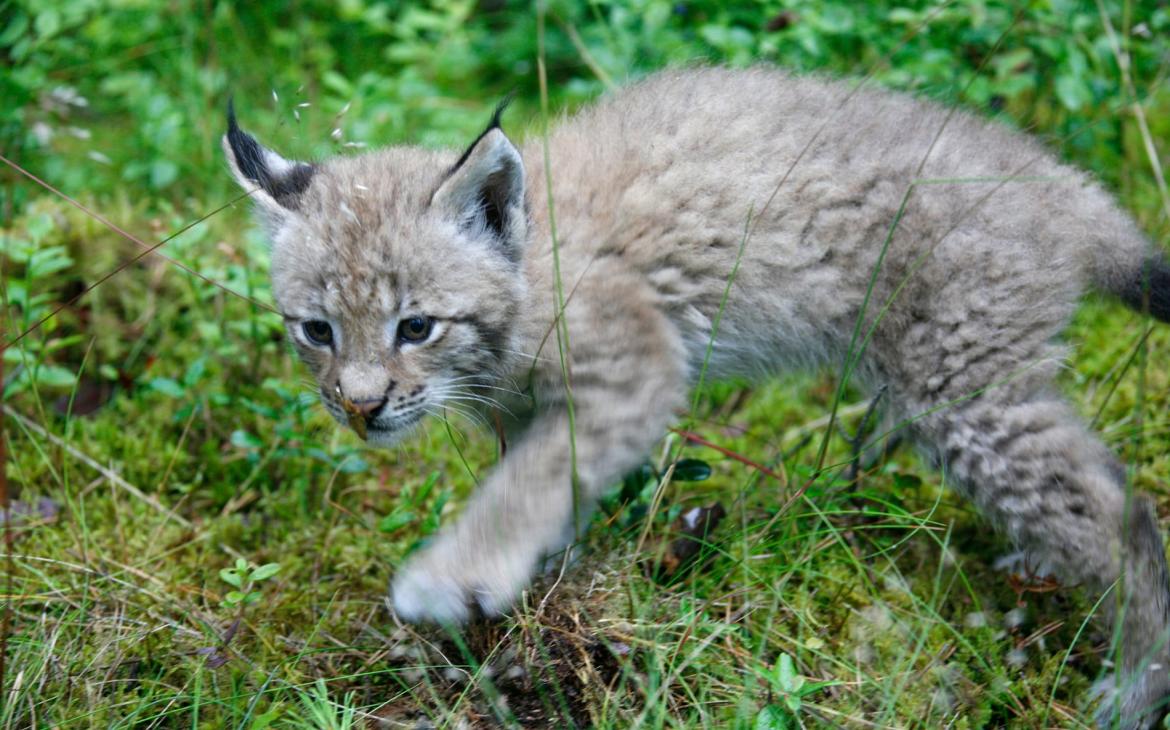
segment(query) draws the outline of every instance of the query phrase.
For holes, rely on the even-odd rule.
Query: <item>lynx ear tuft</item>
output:
[[[287,160],[261,144],[238,126],[233,102],[229,100],[227,110],[227,130],[222,144],[226,158],[237,181],[245,190],[253,191],[251,196],[266,213],[280,217],[289,211],[297,210],[303,193],[308,186],[315,171],[313,166],[305,163]]]
[[[488,126],[457,161],[432,196],[431,204],[457,220],[460,226],[473,237],[488,236],[514,261],[519,260],[527,236],[527,211],[525,205],[525,175],[520,153],[500,128],[500,117],[510,99],[505,99],[497,108]]]
[[[515,91],[508,93],[497,105],[487,126],[463,153],[447,174],[450,175],[463,166],[473,152],[479,144],[488,134],[494,130],[502,130],[501,117],[510,105],[514,97]]]

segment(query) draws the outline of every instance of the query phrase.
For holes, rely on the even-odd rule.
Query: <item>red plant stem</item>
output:
[[[782,483],[786,482],[785,478],[771,469],[742,455],[707,440],[693,432],[671,427],[671,431],[678,434],[688,441],[714,450],[724,455],[750,467]]]

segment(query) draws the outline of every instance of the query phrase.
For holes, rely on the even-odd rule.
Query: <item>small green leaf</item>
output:
[[[853,29],[855,20],[855,11],[844,5],[825,4],[815,19],[821,30],[830,35],[846,33]]]
[[[380,520],[378,524],[379,531],[386,533],[392,533],[413,522],[415,518],[413,514],[405,511],[396,511],[387,515]]]
[[[242,586],[242,580],[239,574],[235,570],[229,569],[223,569],[219,571],[220,578],[227,583],[238,588]]]
[[[757,714],[754,725],[754,730],[787,730],[790,726],[789,717],[781,708],[774,705],[767,705]]]
[[[232,604],[240,604],[246,597],[244,593],[237,591],[230,591],[225,597],[225,601]]]
[[[1054,90],[1058,98],[1067,109],[1074,111],[1081,109],[1092,101],[1092,93],[1087,84],[1079,77],[1069,74],[1064,74],[1057,77],[1054,83]]]
[[[235,567],[238,572],[243,573],[248,570],[248,562],[243,558],[237,558],[235,563]]]
[[[9,26],[2,32],[0,32],[0,47],[8,47],[27,32],[29,24],[28,17],[21,12],[17,11],[14,18],[11,18]]]
[[[827,687],[839,685],[841,682],[837,680],[829,680],[831,681],[817,682],[806,682],[800,691],[800,695],[803,697],[807,696]]]
[[[248,730],[267,730],[283,712],[283,708],[278,706],[256,716],[250,725]]]
[[[153,187],[158,188],[162,188],[168,186],[177,179],[179,171],[178,167],[173,161],[164,159],[159,159],[152,162],[149,168],[150,182]]]
[[[53,365],[45,365],[37,368],[35,372],[36,381],[39,385],[57,388],[68,388],[74,385],[76,381],[76,374],[72,371],[64,367]]]
[[[148,384],[151,389],[164,395],[174,398],[180,398],[184,397],[186,393],[184,388],[177,382],[174,379],[161,377],[152,379]]]
[[[183,385],[189,387],[197,384],[204,374],[206,369],[206,357],[200,357],[193,361],[187,369],[183,377]]]
[[[643,490],[651,481],[657,482],[659,476],[652,465],[645,462],[624,476],[620,499],[630,502],[637,500]]]
[[[40,213],[29,218],[26,224],[26,231],[33,241],[33,242],[38,243],[44,239],[55,227],[52,216],[47,213]],[[35,251],[29,251],[30,255],[35,254]]]
[[[801,709],[802,700],[800,696],[795,694],[785,695],[785,704],[790,712],[794,715],[798,715]]]
[[[247,604],[253,604],[259,601],[262,595],[260,591],[254,591],[247,593],[244,597],[244,602]]]
[[[34,27],[39,37],[43,39],[54,35],[60,30],[61,24],[61,15],[56,9],[50,8],[39,13],[34,20]]]
[[[672,477],[673,481],[695,482],[703,481],[707,479],[711,476],[712,470],[707,462],[697,459],[689,459],[681,459],[675,466]]]
[[[445,506],[451,495],[447,489],[438,494],[431,508],[430,512],[424,519],[421,528],[422,534],[428,535],[439,528],[442,518],[442,513]]]
[[[369,470],[369,463],[353,453],[342,458],[342,459],[336,468],[343,473],[352,474],[364,473]]]
[[[273,576],[278,573],[281,567],[279,563],[270,563],[260,566],[252,570],[250,576],[251,580],[257,582],[265,580]]]
[[[921,478],[916,475],[907,473],[896,473],[893,478],[895,487],[902,489],[911,489],[916,488],[922,484]]]
[[[423,484],[419,488],[413,500],[414,504],[419,504],[427,499],[441,475],[439,471],[432,471],[427,477]]]
[[[231,434],[230,441],[232,445],[245,450],[259,450],[263,445],[259,438],[252,434],[244,430],[236,430]]]
[[[793,682],[796,675],[795,669],[792,657],[788,653],[783,653],[779,658],[777,666],[777,680],[780,687],[783,691],[788,692],[793,691]]]

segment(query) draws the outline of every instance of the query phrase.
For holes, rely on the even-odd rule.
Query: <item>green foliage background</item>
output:
[[[4,395],[15,534],[7,662],[0,726],[321,726],[330,702],[439,723],[525,724],[523,713],[499,710],[484,684],[454,684],[439,668],[420,674],[391,647],[403,642],[377,604],[392,565],[443,521],[495,456],[489,439],[438,423],[417,443],[386,454],[368,451],[322,416],[269,311],[265,245],[241,202],[174,237],[160,252],[246,297],[236,297],[151,254],[55,314],[4,351]],[[538,712],[545,722],[664,725],[840,722],[861,716],[881,726],[1076,723],[1081,691],[1100,669],[1101,640],[1078,623],[1088,610],[1073,594],[1017,596],[987,565],[1001,549],[908,453],[866,473],[853,497],[827,476],[791,514],[776,511],[788,494],[761,488],[740,462],[700,451],[715,467],[711,479],[669,487],[660,514],[648,509],[653,488],[635,479],[592,539],[593,570],[609,600],[565,586],[561,614],[585,616],[574,628],[582,641],[633,648],[600,693],[585,692],[559,673],[526,686],[553,686]],[[505,125],[518,136],[538,129],[538,12],[533,6],[502,1],[228,3],[214,0],[2,0],[0,18],[0,154],[152,245],[236,197],[218,149],[226,100],[233,95],[246,126],[289,157],[316,158],[392,143],[462,146],[481,128],[499,97],[518,93]],[[664,65],[767,63],[801,71],[861,77],[976,110],[1050,139],[1061,154],[1101,176],[1158,242],[1170,235],[1170,205],[1157,171],[1170,160],[1170,8],[1165,2],[964,0],[933,2],[596,0],[547,4],[544,54],[553,109],[569,109]],[[6,165],[0,180],[0,270],[7,341],[139,253],[141,247]],[[1134,466],[1135,482],[1168,504],[1167,337],[1158,330],[1127,368],[1144,324],[1113,306],[1093,301],[1069,335],[1084,346],[1068,376],[1085,410]],[[832,400],[828,375],[750,390],[720,384],[704,398],[702,415],[713,441],[800,478],[809,474],[813,448],[801,443]],[[735,507],[720,557],[706,573],[667,589],[641,577],[632,552],[641,524],[662,532],[683,506],[717,499]],[[530,665],[556,665],[536,649],[550,620],[528,608],[511,619],[512,638],[472,639],[446,661],[481,677],[486,654],[529,651]],[[843,681],[781,713],[748,665],[770,666],[792,654],[808,677]],[[280,562],[282,571],[259,588],[267,599],[235,610],[219,572],[242,555],[255,565]],[[1057,622],[1050,643],[994,622],[1023,601],[1036,631]],[[206,649],[226,644],[227,664],[211,668]],[[235,617],[245,625],[229,643],[222,636]]]

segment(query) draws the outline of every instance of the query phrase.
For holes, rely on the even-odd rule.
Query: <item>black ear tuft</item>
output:
[[[446,172],[431,196],[431,205],[452,220],[472,238],[482,240],[493,239],[496,246],[513,261],[519,261],[527,240],[527,205],[525,197],[525,174],[522,156],[501,128],[500,120],[511,99],[509,94],[496,108],[487,127]]]
[[[450,169],[446,175],[449,175],[460,168],[467,160],[475,148],[479,143],[488,133],[494,129],[502,129],[501,120],[502,115],[515,98],[516,91],[512,90],[507,93],[497,105],[487,126],[466,149],[457,161]]]
[[[487,129],[488,130],[501,127],[501,119],[502,115],[512,103],[517,93],[515,89],[512,89],[500,100],[495,108]]]
[[[263,151],[256,139],[239,128],[234,107],[234,98],[229,98],[227,108],[227,138],[234,156],[236,164],[241,174],[251,181],[267,190],[271,182],[270,175],[264,161]]]
[[[275,153],[265,148],[254,138],[239,127],[234,108],[234,100],[229,98],[227,108],[227,131],[226,138],[238,175],[259,187],[278,204],[289,209],[295,209],[300,195],[308,186],[315,169],[312,165],[285,160]]]

